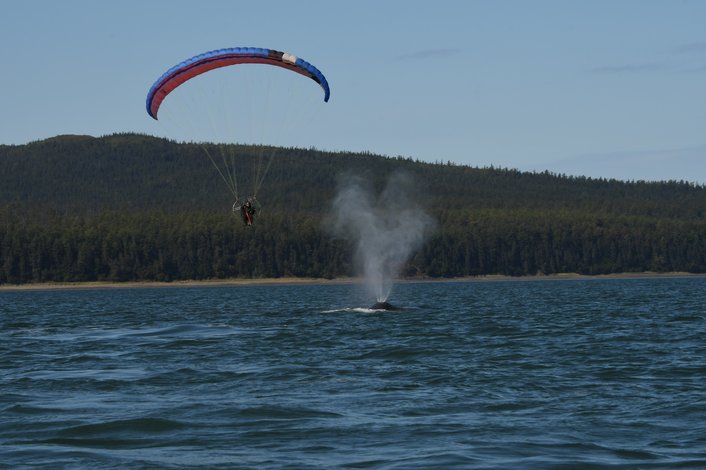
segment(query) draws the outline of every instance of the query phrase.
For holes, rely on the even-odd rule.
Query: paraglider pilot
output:
[[[244,225],[251,226],[253,222],[253,218],[256,212],[256,208],[255,208],[253,203],[252,198],[248,198],[245,202],[241,207],[241,215]]]

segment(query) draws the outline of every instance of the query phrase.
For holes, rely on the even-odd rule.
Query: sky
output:
[[[566,0],[426,1],[410,0],[192,1],[0,0],[0,54],[3,60],[0,81],[0,144],[21,144],[62,134],[108,135],[117,132],[136,132],[187,140],[214,140],[194,126],[180,124],[183,133],[147,116],[144,99],[151,85],[169,68],[198,53],[227,47],[250,46],[278,49],[301,57],[321,70],[331,86],[331,101],[323,103],[323,92],[308,78],[264,72],[262,66],[245,65],[273,76],[274,97],[286,86],[290,97],[278,99],[305,117],[286,121],[270,133],[266,143],[336,151],[366,152],[483,167],[489,166],[627,180],[684,180],[706,185],[706,0]],[[255,122],[268,129],[285,114],[274,106],[265,117],[240,102],[229,111],[237,116],[233,141],[250,141],[244,130]],[[165,100],[163,109],[178,117],[189,111],[176,105],[192,92],[184,85]],[[239,83],[229,94],[262,96],[258,74],[252,87]],[[211,97],[201,94],[197,101],[206,104]]]

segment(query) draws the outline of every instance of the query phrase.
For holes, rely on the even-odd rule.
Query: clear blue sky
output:
[[[365,0],[347,1],[153,1],[3,0],[0,4],[0,53],[3,63],[0,80],[0,144],[19,144],[60,134],[103,135],[126,130],[164,136],[164,128],[145,113],[144,100],[149,87],[166,69],[197,53],[225,47],[254,46],[285,50],[314,64],[327,76],[332,92],[329,104],[317,103],[304,138],[288,142],[330,150],[362,151],[481,166],[494,166],[626,179],[683,179],[706,184],[706,1],[689,0],[483,1],[401,1]]]

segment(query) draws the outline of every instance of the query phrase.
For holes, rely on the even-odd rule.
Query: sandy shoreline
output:
[[[201,287],[273,285],[310,285],[355,284],[364,282],[359,278],[338,278],[334,279],[314,278],[301,278],[290,277],[286,278],[240,279],[196,280],[165,282],[147,281],[125,282],[90,282],[56,283],[4,284],[0,285],[0,292],[9,291],[53,290],[74,289],[119,289],[154,288]],[[706,274],[697,274],[678,272],[663,273],[645,272],[643,273],[624,273],[601,275],[584,275],[573,273],[566,273],[551,275],[521,276],[516,277],[500,275],[494,275],[454,278],[429,278],[397,279],[395,283],[434,282],[481,282],[504,281],[534,281],[557,280],[616,279],[663,278],[688,277],[701,277],[706,278]]]
[[[343,278],[338,279],[300,278],[286,278],[239,279],[241,278],[206,280],[190,280],[166,282],[150,281],[106,282],[95,281],[87,282],[55,282],[20,284],[0,284],[0,291],[41,290],[82,289],[119,289],[152,288],[200,287],[273,285],[295,285],[300,284],[305,285],[354,283],[358,280]]]

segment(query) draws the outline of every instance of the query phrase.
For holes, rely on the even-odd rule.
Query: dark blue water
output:
[[[667,279],[414,283],[396,285],[391,301],[405,308],[397,312],[372,312],[362,309],[373,301],[351,285],[272,286],[0,292],[0,467],[89,468],[332,468],[706,468],[706,278]]]

